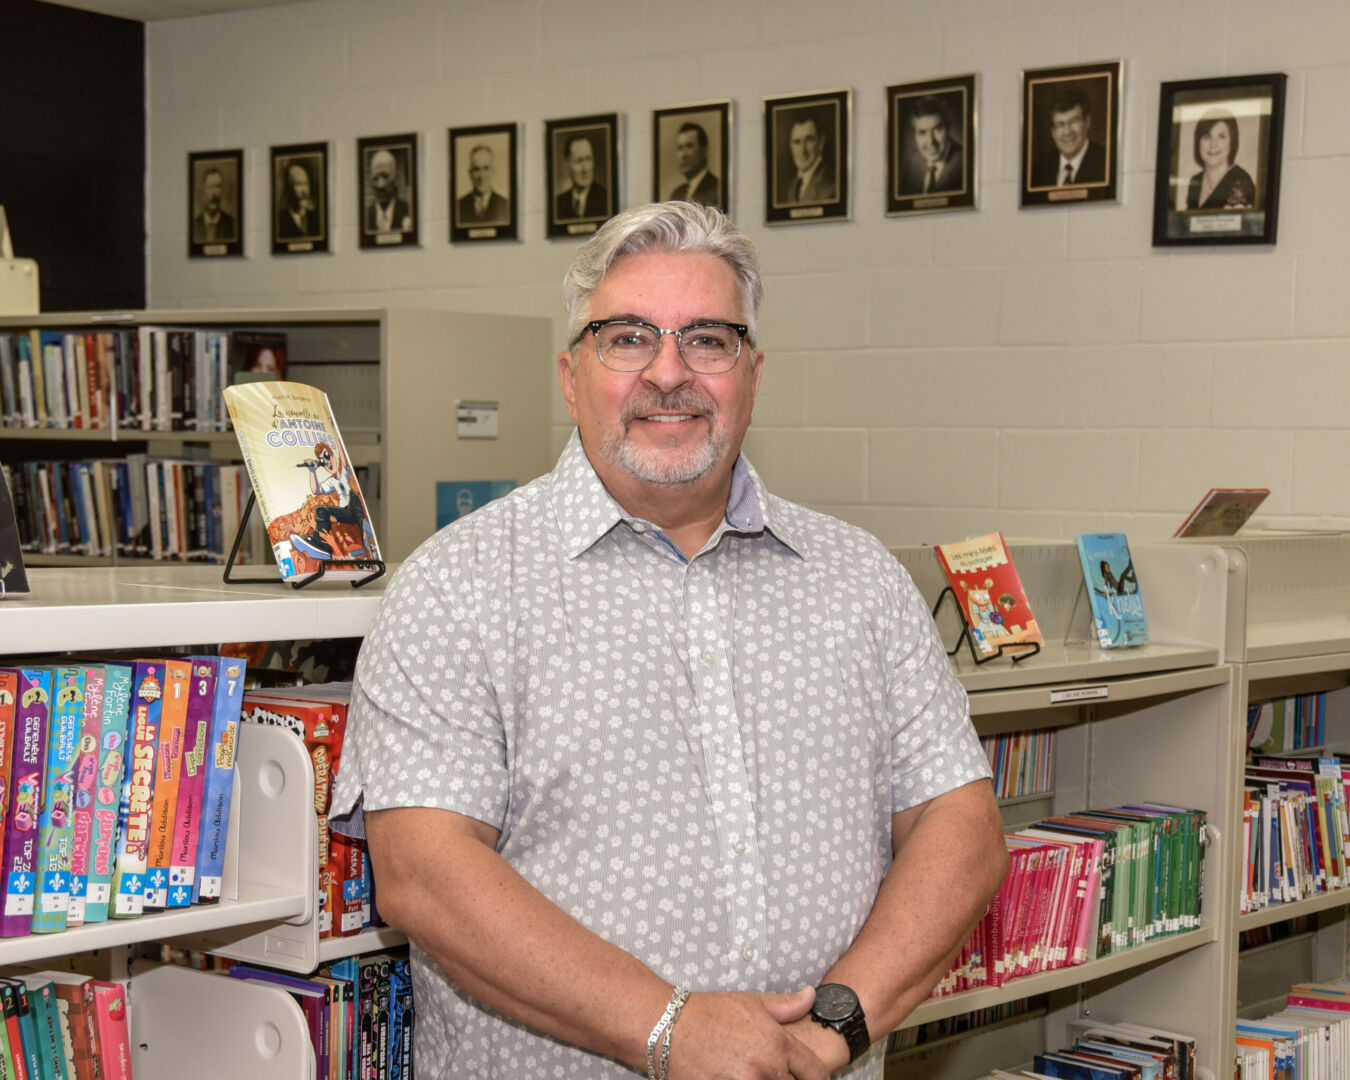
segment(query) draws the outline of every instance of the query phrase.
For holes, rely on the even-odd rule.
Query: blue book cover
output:
[[[1120,533],[1079,535],[1077,544],[1099,643],[1103,649],[1147,644],[1149,637],[1140,587],[1125,535]]]

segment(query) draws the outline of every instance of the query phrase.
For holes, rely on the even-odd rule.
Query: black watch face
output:
[[[841,984],[822,984],[816,988],[815,1002],[812,1011],[817,1017],[825,1021],[836,1022],[845,1020],[858,1009],[859,1003],[856,994],[848,987]]]

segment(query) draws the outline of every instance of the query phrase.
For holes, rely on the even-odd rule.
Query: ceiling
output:
[[[304,2],[309,0],[47,0],[66,6],[142,22],[187,17]]]

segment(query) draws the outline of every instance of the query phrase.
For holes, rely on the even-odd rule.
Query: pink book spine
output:
[[[1350,1012],[1350,999],[1341,998],[1333,996],[1315,996],[1307,994],[1296,994],[1292,993],[1287,995],[1287,1005],[1291,1006],[1345,1012]]]
[[[1086,866],[1084,895],[1078,913],[1078,921],[1073,941],[1072,964],[1082,964],[1088,959],[1091,940],[1100,904],[1100,868],[1104,845],[1101,840],[1093,840],[1084,845]]]
[[[102,1080],[132,1080],[132,1072],[126,992],[125,987],[117,983],[94,979],[94,1002]]]

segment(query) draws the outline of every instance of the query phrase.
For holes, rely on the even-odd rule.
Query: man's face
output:
[[[223,181],[219,172],[208,172],[203,181],[203,201],[205,209],[213,215],[220,211],[223,194]]]
[[[303,208],[309,205],[310,199],[310,187],[308,175],[302,166],[292,164],[289,168],[287,173],[290,201],[293,208]]]
[[[385,150],[379,150],[373,154],[370,160],[370,185],[376,200],[382,205],[386,205],[394,199],[396,192],[397,165],[393,155]]]
[[[616,372],[604,366],[597,357],[594,336],[588,332],[577,345],[575,363],[569,352],[560,353],[557,360],[563,396],[593,465],[611,493],[638,490],[647,496],[658,495],[667,484],[721,483],[737,456],[751,418],[763,356],[744,342],[735,368],[717,375],[695,374],[682,361],[672,336],[663,336],[658,356],[642,372]],[[632,316],[662,328],[679,328],[701,320],[744,322],[747,315],[734,274],[724,260],[702,254],[655,252],[624,256],[614,263],[589,303],[589,319]]]
[[[489,191],[493,168],[491,151],[481,148],[472,152],[470,156],[469,172],[474,191],[485,196]]]
[[[811,168],[820,158],[823,148],[822,141],[817,130],[815,121],[809,118],[793,124],[790,134],[790,147],[795,167],[800,172],[804,172]]]
[[[677,168],[685,178],[692,178],[705,168],[707,156],[705,150],[700,144],[699,133],[691,131],[677,133],[675,147]]]
[[[923,159],[930,165],[941,161],[949,144],[948,132],[944,122],[940,115],[916,116],[912,121],[916,146]]]
[[[572,186],[581,190],[591,186],[594,176],[594,153],[589,140],[579,139],[571,144],[566,161]]]
[[[1086,143],[1090,129],[1090,119],[1085,115],[1081,106],[1076,105],[1064,112],[1053,112],[1051,118],[1051,129],[1052,137],[1061,155],[1067,159],[1073,158]]]

